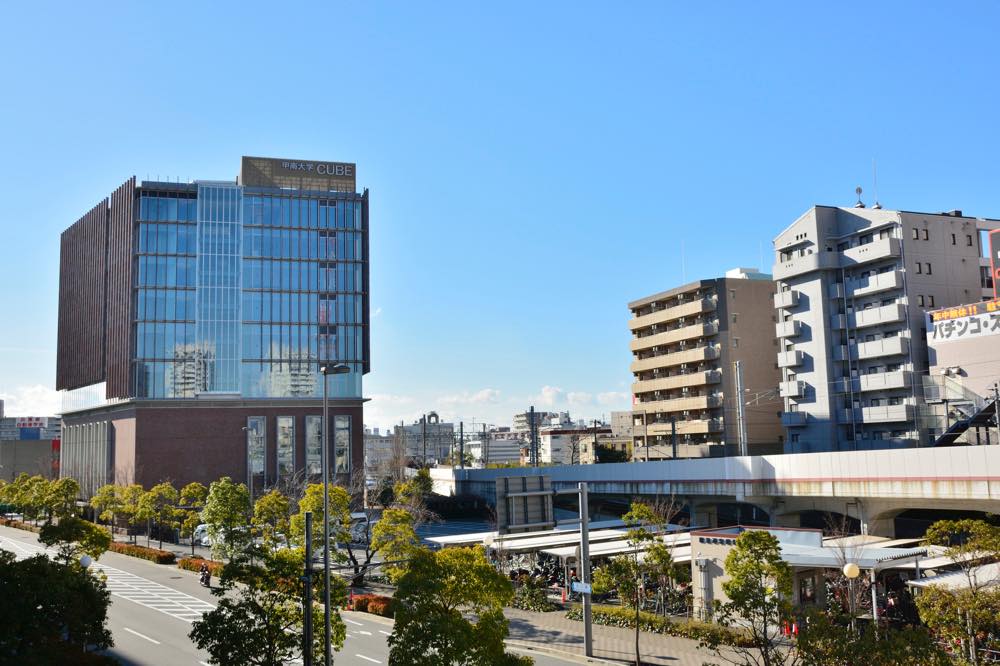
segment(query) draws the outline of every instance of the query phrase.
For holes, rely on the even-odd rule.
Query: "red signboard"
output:
[[[34,428],[47,427],[48,423],[48,417],[16,417],[16,427],[21,428]]]

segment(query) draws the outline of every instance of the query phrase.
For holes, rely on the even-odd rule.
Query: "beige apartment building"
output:
[[[733,269],[724,277],[693,282],[629,303],[633,384],[633,455],[636,460],[672,458],[674,430],[678,457],[703,457],[740,454],[740,442],[735,362],[741,362],[746,401],[745,417],[748,451],[751,455],[776,452],[782,449],[781,404],[775,399],[780,376],[776,363],[777,346],[773,300],[775,289],[770,276],[753,269]]]

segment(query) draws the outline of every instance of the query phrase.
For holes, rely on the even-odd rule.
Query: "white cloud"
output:
[[[479,404],[490,404],[498,402],[501,394],[498,390],[490,388],[484,388],[474,393],[464,392],[460,394],[449,395],[440,397],[437,402],[441,404],[449,406]]]
[[[631,398],[630,394],[623,392],[610,391],[612,392],[602,392],[597,395],[597,400],[600,405],[612,405],[614,406],[623,405],[627,406]]]
[[[552,407],[563,401],[565,392],[561,388],[545,385],[547,386],[542,387],[538,401],[542,406]]]
[[[17,386],[12,390],[0,393],[0,400],[4,400],[4,416],[51,416],[61,412],[61,396],[59,391],[43,385]]]
[[[567,399],[570,405],[574,405],[578,406],[583,405],[587,405],[592,403],[593,397],[591,394],[586,392],[572,391],[567,394]]]
[[[382,308],[377,306],[372,314],[372,317],[378,317],[382,312]]]

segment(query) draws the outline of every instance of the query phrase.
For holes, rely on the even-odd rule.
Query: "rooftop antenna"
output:
[[[872,159],[873,177],[873,183],[874,195],[875,201],[872,207],[874,209],[881,209],[882,207],[879,202],[877,183],[877,167],[875,158]]]
[[[865,208],[865,204],[861,201],[862,190],[861,186],[857,186],[855,191],[858,198],[858,200],[854,206],[856,208]]]

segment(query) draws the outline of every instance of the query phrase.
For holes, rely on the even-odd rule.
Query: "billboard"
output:
[[[48,417],[16,417],[16,428],[44,428],[48,426]]]
[[[927,343],[947,342],[1000,334],[1000,300],[992,300],[951,308],[943,309],[927,314]]]

